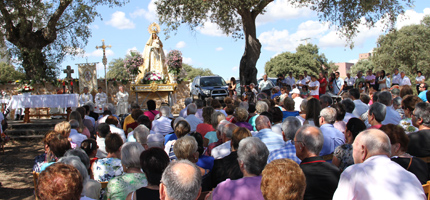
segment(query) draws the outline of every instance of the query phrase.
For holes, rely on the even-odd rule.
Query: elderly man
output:
[[[392,76],[392,85],[399,85],[401,81],[401,76],[399,72],[399,69],[397,68],[395,69],[394,70],[394,74]]]
[[[333,153],[335,148],[345,143],[345,139],[344,134],[333,126],[334,123],[336,118],[336,109],[329,107],[321,110],[319,119],[320,129],[322,133],[324,138],[324,142],[323,147],[320,153],[321,156],[326,155]]]
[[[265,143],[270,152],[275,151],[273,150],[279,149],[285,146],[285,142],[282,137],[282,136],[276,133],[271,130],[271,124],[269,118],[265,116],[261,115],[257,117],[256,122],[256,126],[258,133],[254,136],[260,139],[263,143]]]
[[[89,93],[89,91],[88,87],[84,87],[83,92],[80,96],[79,99],[80,106],[83,106],[88,103],[92,103],[93,101],[93,97],[91,93]]]
[[[421,83],[419,86],[419,93],[418,97],[420,97],[421,98],[423,102],[427,102],[427,98],[426,94],[428,90],[428,84],[426,83]]]
[[[204,122],[195,116],[195,115],[197,111],[197,105],[194,103],[190,103],[187,107],[187,115],[185,119],[190,125],[191,129],[191,132],[195,132],[198,124],[200,124]]]
[[[263,80],[260,81],[259,86],[259,90],[264,93],[269,97],[271,97],[271,90],[274,86],[274,85],[271,81],[267,79],[267,75],[263,75]]]
[[[365,200],[382,199],[399,200],[426,199],[422,186],[416,176],[406,170],[401,166],[390,160],[391,152],[391,146],[389,138],[384,132],[376,129],[370,129],[359,133],[353,143],[353,158],[355,164],[345,169],[341,176],[338,187],[334,195],[333,199],[338,200],[346,200],[350,199]]]
[[[347,76],[344,81],[347,84],[345,85],[344,83],[342,90],[347,91],[353,88],[355,83],[355,78],[350,76],[352,75],[349,73],[346,74]]]
[[[187,160],[178,160],[180,161],[171,162],[164,171],[162,175],[161,183],[159,188],[160,196],[160,200],[179,200],[183,199],[192,200],[196,200],[200,196],[201,190],[201,186],[202,178],[200,170],[198,169],[196,165]]]
[[[171,126],[171,122],[172,120],[167,116],[170,116],[170,108],[167,106],[161,106],[160,109],[160,113],[159,113],[161,117],[158,119],[153,121],[152,124],[152,128],[151,133],[156,133],[161,134],[164,136],[168,134],[173,132],[173,130]]]
[[[304,99],[300,97],[300,90],[296,88],[295,88],[291,91],[292,95],[291,98],[293,99],[295,103],[294,108],[295,111],[301,111],[300,106],[303,100]]]
[[[263,200],[263,196],[260,189],[261,181],[262,178],[261,173],[266,165],[269,152],[265,144],[258,139],[253,137],[248,137],[241,140],[239,144],[239,149],[237,150],[238,158],[239,165],[244,177],[240,179],[234,180],[227,179],[226,181],[219,183],[217,187],[213,191],[209,199],[220,200],[228,199],[245,200],[252,199],[259,200]]]
[[[399,86],[403,86],[407,85],[410,86],[412,85],[410,79],[404,74],[406,73],[402,71],[400,74],[401,77],[400,80]]]
[[[325,161],[319,155],[325,141],[324,136],[318,128],[310,125],[305,125],[297,131],[293,144],[294,142],[297,157],[302,160],[300,166],[306,177],[306,189],[304,199],[332,199],[334,193],[338,184],[340,172],[338,168],[332,164]]]
[[[292,143],[293,140],[297,131],[301,126],[302,125],[299,119],[295,117],[290,116],[285,119],[282,124],[282,134],[283,138],[286,142],[285,146],[270,153],[269,157],[267,162],[269,163],[277,159],[287,158],[292,160],[299,164],[300,164],[301,160],[296,156],[296,151],[295,147]]]
[[[352,113],[358,118],[362,116],[361,115],[367,112],[369,108],[368,105],[367,105],[360,100],[360,93],[358,89],[356,88],[349,90],[349,92],[350,96],[354,103],[355,107]]]
[[[390,92],[386,91],[382,91],[378,96],[378,102],[384,104],[386,107],[386,113],[385,118],[381,123],[382,125],[391,124],[397,125],[400,123],[401,119],[401,118],[398,112],[391,106],[392,102],[392,97]]]
[[[378,129],[382,126],[381,122],[385,119],[386,113],[386,107],[385,105],[378,102],[376,102],[372,104],[369,109],[368,116],[367,120],[371,127],[368,128],[372,129],[373,128]]]
[[[349,120],[349,119],[353,118],[357,118],[356,116],[352,114],[355,108],[355,106],[354,102],[350,99],[345,99],[341,101],[341,105],[342,103],[345,107],[345,116],[343,120],[346,124]]]
[[[409,139],[410,139],[407,152],[414,156],[425,157],[430,156],[430,144],[429,146],[430,140],[430,103],[420,102],[415,105],[415,108],[412,114],[412,124],[417,127],[419,131],[412,133],[408,134]]]
[[[266,102],[262,101],[258,101],[256,104],[256,115],[255,115],[249,119],[248,123],[252,125],[253,126],[253,130],[256,131],[257,131],[256,126],[256,121],[257,117],[261,114],[259,113],[267,112],[269,109],[269,107]]]
[[[179,116],[185,118],[187,115],[187,106],[194,101],[193,100],[193,99],[189,97],[187,99],[186,97],[184,104],[185,104],[185,108],[180,111]]]
[[[222,128],[221,139],[224,143],[212,149],[211,154],[212,157],[214,157],[214,159],[221,159],[227,156],[231,153],[231,141],[233,133],[233,132],[238,126],[234,124],[230,123],[228,125],[227,123],[223,129]]]

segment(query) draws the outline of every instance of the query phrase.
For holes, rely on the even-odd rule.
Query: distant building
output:
[[[348,73],[353,65],[355,64],[353,63],[341,62],[343,63],[337,63],[334,65],[338,66],[338,70],[336,70],[340,73],[340,77],[346,77],[346,73]]]
[[[359,60],[365,60],[369,59],[372,55],[372,53],[362,53],[360,54],[359,55]]]

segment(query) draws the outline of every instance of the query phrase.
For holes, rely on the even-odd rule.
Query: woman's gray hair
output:
[[[84,164],[82,163],[80,158],[76,156],[66,156],[68,157],[63,157],[58,160],[59,163],[62,163],[70,165],[76,168],[80,173],[83,178],[84,182],[85,183],[89,178],[88,171]]]
[[[256,109],[257,113],[261,113],[267,111],[268,111],[269,108],[266,102],[262,101],[258,101],[256,104]]]
[[[160,116],[163,116],[168,117],[170,114],[170,107],[166,106],[161,106],[159,110],[160,110]]]
[[[239,147],[237,153],[238,157],[238,161],[242,162],[244,165],[244,169],[249,173],[255,175],[260,175],[267,163],[267,160],[269,155],[269,151],[267,147],[259,138],[253,137],[248,137],[244,139],[242,139],[239,143]]]
[[[150,130],[144,125],[138,125],[134,130],[133,135],[137,142],[141,144],[142,146],[146,144],[147,144],[147,138],[150,133]]]
[[[368,116],[371,116],[373,114],[375,116],[375,120],[379,122],[381,122],[385,119],[386,111],[386,105],[383,104],[378,102],[375,102],[371,105],[370,105],[368,113]]]
[[[307,149],[308,151],[318,155],[322,149],[324,141],[324,137],[320,129],[314,126],[307,124],[308,125],[303,125],[297,132],[295,137],[297,141],[301,141]],[[317,137],[314,134],[310,134],[306,129],[313,128],[317,129],[318,133]]]
[[[249,105],[248,102],[244,101],[242,101],[239,105],[239,107],[245,108],[247,111],[249,109]]]
[[[211,119],[211,123],[212,127],[216,130],[218,125],[220,121],[225,120],[226,118],[224,114],[218,111],[216,111],[212,114]]]
[[[140,170],[140,155],[144,150],[143,146],[140,143],[136,142],[128,142],[124,144],[123,145],[121,149],[121,162],[125,167],[130,168],[139,168]]]
[[[393,105],[399,106],[400,104],[401,106],[402,98],[401,97],[397,97],[393,99]]]
[[[298,129],[302,126],[301,122],[297,117],[289,116],[283,121],[282,125],[282,129],[285,135],[285,138],[288,140],[294,140],[295,135]]]
[[[147,142],[148,148],[156,147],[164,149],[164,136],[158,133],[154,134],[149,134],[147,138]]]
[[[196,165],[187,160],[178,160],[170,163],[164,171],[162,175],[161,184],[165,185],[167,194],[171,199],[196,199],[198,196],[201,187],[202,179],[201,173],[199,169],[198,169]],[[183,164],[191,166],[194,170],[191,172],[180,171],[175,165],[183,165]],[[183,173],[187,173],[185,177]]]
[[[197,152],[198,146],[196,139],[194,137],[190,136],[187,135],[178,139],[174,144],[173,149],[175,156],[179,159],[187,159],[191,156],[196,152]]]
[[[197,105],[194,103],[190,103],[187,107],[187,112],[189,112],[191,114],[195,114],[197,111]]]
[[[300,105],[300,111],[305,112],[306,112],[307,101],[309,101],[307,99],[303,99]]]
[[[85,166],[88,170],[90,167],[90,161],[89,157],[83,149],[77,148],[75,149],[70,149],[66,151],[63,157],[67,157],[74,156],[78,157],[80,160]]]
[[[237,107],[235,111],[234,116],[236,120],[236,121],[241,122],[246,122],[248,118],[249,115],[247,109],[246,109],[242,107]]]

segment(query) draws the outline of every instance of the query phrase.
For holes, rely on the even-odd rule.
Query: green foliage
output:
[[[399,68],[400,71],[405,71],[409,77],[415,77],[417,71],[422,71],[423,75],[427,77],[430,75],[430,56],[429,52],[430,46],[430,17],[428,14],[419,25],[414,25],[406,26],[398,30],[391,30],[388,34],[380,36],[377,42],[378,47],[374,49],[374,53],[372,60],[378,70],[383,69],[387,72],[392,72],[395,68]]]
[[[205,69],[199,68],[195,68],[190,65],[183,63],[182,66],[185,71],[186,71],[187,75],[185,79],[192,81],[195,77],[199,75],[202,76],[209,76],[214,75],[211,71],[210,69],[206,68]]]
[[[0,62],[0,82],[6,82],[11,81],[20,80],[24,79],[25,75],[22,71],[22,69],[20,69],[16,70],[15,67],[4,62]]]
[[[374,71],[375,67],[371,59],[368,60],[359,60],[356,64],[352,66],[350,70],[351,76],[355,77],[358,71],[362,71],[363,72],[363,76],[365,76],[367,71],[370,70]],[[388,72],[387,70],[386,72]]]
[[[120,58],[116,58],[118,59],[113,59],[109,64],[107,75],[108,80],[109,79],[114,79],[112,78],[119,79],[126,79],[130,78],[129,75],[129,74],[124,67],[124,59]]]
[[[27,79],[54,78],[57,74],[58,65],[63,61],[65,55],[76,55],[79,53],[78,49],[83,49],[86,45],[91,34],[89,23],[90,25],[96,17],[101,17],[95,8],[103,5],[107,5],[111,7],[122,5],[129,0],[48,0],[44,1],[36,0],[10,0],[6,1],[0,1],[0,31],[1,43],[5,42],[11,56],[22,62],[22,66],[25,71]]]
[[[302,75],[305,70],[311,75],[316,75],[323,70],[323,65],[329,67],[330,70],[336,68],[332,62],[329,63],[327,59],[324,54],[319,55],[319,50],[317,45],[308,44],[306,45],[301,45],[295,49],[297,53],[285,52],[274,57],[269,60],[265,65],[265,73],[270,77],[275,77],[279,74],[286,74],[291,71],[294,77],[298,77],[298,75]]]

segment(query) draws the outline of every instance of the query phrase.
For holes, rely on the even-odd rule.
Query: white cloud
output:
[[[348,63],[352,63],[356,64],[358,61],[358,59],[352,59],[354,60],[349,60]]]
[[[236,66],[232,68],[233,73],[234,72],[238,72],[239,67],[237,66]]]
[[[181,49],[179,48],[184,48],[186,45],[187,44],[183,41],[181,41],[176,44],[176,48]]]
[[[218,47],[214,50],[218,51],[222,51],[224,49],[222,47]]]
[[[221,30],[217,24],[209,22],[205,22],[203,25],[203,27],[198,27],[197,30],[201,33],[205,35],[214,36],[218,36],[218,37],[222,36],[226,37],[226,33],[225,35],[222,30]]]
[[[104,69],[105,69],[103,64],[100,62],[96,64],[96,70],[102,70],[98,75],[98,77],[104,78]],[[106,65],[107,70],[106,68],[107,72],[108,70],[108,65]]]
[[[183,57],[183,59],[182,57],[183,63],[191,65],[193,63],[192,59],[187,57]]]
[[[421,20],[423,19],[425,15],[429,15],[430,13],[430,8],[425,8],[423,11],[423,13],[417,13],[416,11],[412,10],[407,10],[404,15],[399,16],[397,19],[396,24],[396,28],[399,29],[400,29],[405,26],[415,24],[420,24]]]
[[[300,18],[315,16],[314,12],[312,11],[308,8],[298,8],[292,5],[289,0],[278,0],[269,4],[266,8],[267,13],[266,11],[262,16],[261,14],[257,16],[256,22],[257,26],[260,25],[267,23],[276,21],[282,19],[282,20],[286,20]]]
[[[131,54],[130,53],[130,52],[135,51],[137,52],[137,50],[138,52],[137,47],[133,47],[129,49],[127,49],[126,54],[127,55]]]
[[[116,11],[116,12],[112,14],[111,20],[110,20],[105,23],[119,29],[133,29],[135,28],[135,24],[130,20],[127,17],[126,19],[125,13],[120,11]]]
[[[153,22],[157,21],[157,14],[156,9],[155,0],[151,0],[149,4],[147,9],[138,9],[136,10],[132,13],[130,15],[132,18],[143,17],[148,20],[148,21]]]
[[[90,53],[86,52],[84,56],[87,57],[103,57],[103,51],[102,49],[98,49]],[[106,49],[106,57],[110,57],[115,55],[113,51],[110,49]]]

